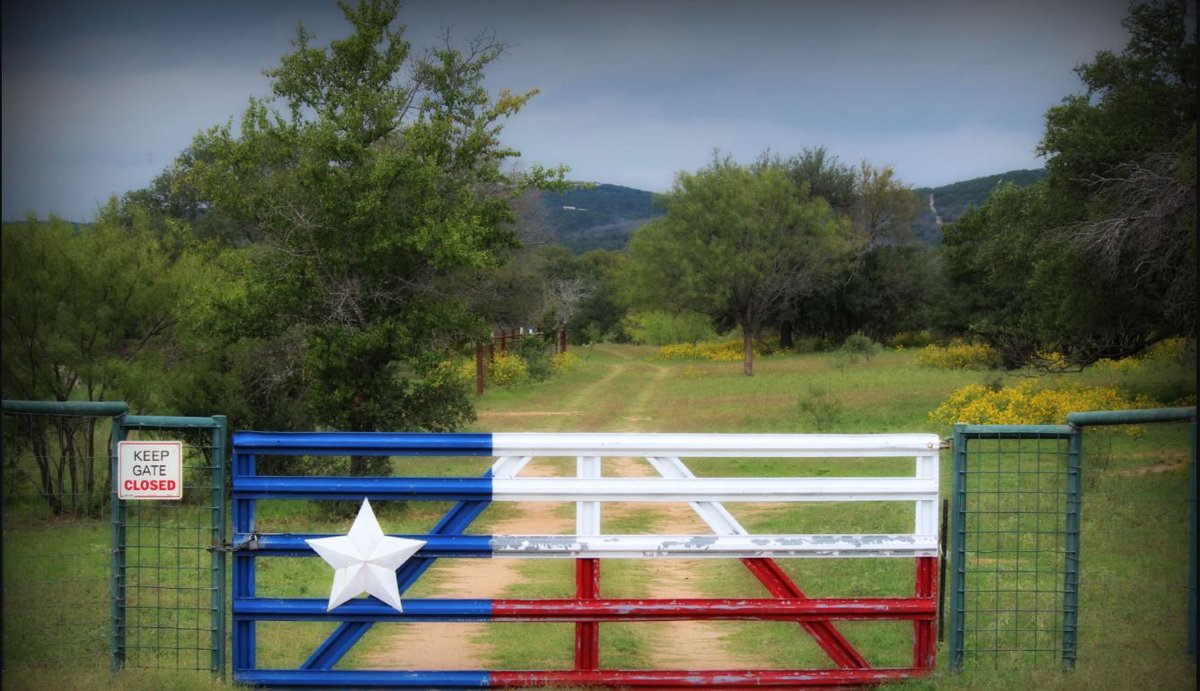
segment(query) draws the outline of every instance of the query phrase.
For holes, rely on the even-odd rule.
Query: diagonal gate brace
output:
[[[373,622],[342,622],[299,668],[307,670],[330,670],[371,628]],[[486,501],[459,501],[450,509],[430,532],[431,535],[460,535],[480,515],[490,502]],[[397,571],[398,589],[401,595],[414,584],[437,559],[433,557],[418,557],[409,560]],[[515,476],[530,461],[531,457],[502,457],[484,474],[483,478]]]
[[[837,629],[829,620],[800,622],[800,624],[835,664],[844,669],[869,669],[870,665],[862,655]],[[775,560],[767,558],[747,558],[742,560],[751,573],[777,598],[808,599],[806,595],[784,571]],[[718,535],[749,535],[748,531],[718,501],[688,502],[698,516]],[[647,457],[648,462],[664,477],[680,479],[696,477],[678,457]]]

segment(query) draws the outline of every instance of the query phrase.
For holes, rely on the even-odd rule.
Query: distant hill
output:
[[[535,195],[524,206],[518,205],[519,224],[534,228],[541,239],[562,245],[577,253],[596,249],[613,250],[623,249],[636,229],[647,222],[664,214],[664,210],[655,204],[653,192],[611,184],[599,184],[560,193],[541,192]],[[932,188],[927,187],[914,189],[926,204],[913,225],[918,240],[931,244],[939,244],[942,236],[940,225],[957,221],[970,207],[982,205],[995,187],[1004,180],[1024,187],[1041,179],[1047,174],[1044,169],[1010,171]],[[91,224],[73,222],[76,231]]]
[[[580,253],[595,249],[619,250],[624,248],[634,231],[649,220],[663,215],[663,209],[655,205],[653,192],[609,184],[599,184],[592,187],[575,189],[561,193],[542,193],[537,199],[535,206],[522,213],[525,221],[539,224],[551,241]],[[962,217],[968,208],[981,206],[999,183],[1005,181],[1024,186],[1040,180],[1047,172],[1043,169],[1012,171],[931,188],[927,187],[915,189],[926,205],[914,224],[915,235],[923,242],[937,245],[941,240],[941,224],[952,223]]]
[[[1010,182],[1020,186],[1030,185],[1046,176],[1046,169],[1023,169],[954,183],[934,188],[918,188],[914,191],[926,202],[926,207],[914,223],[914,231],[919,239],[930,244],[941,244],[941,225],[955,222],[964,215],[969,208],[981,206],[1000,182]]]
[[[557,242],[579,253],[595,249],[618,250],[624,248],[634,230],[655,217],[663,215],[664,211],[653,204],[653,192],[609,184],[600,184],[589,188],[580,188],[561,193],[544,193],[539,197],[541,219]]]

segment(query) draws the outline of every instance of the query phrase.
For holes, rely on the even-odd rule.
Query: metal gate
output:
[[[438,434],[240,432],[233,438],[233,672],[235,681],[260,685],[387,686],[421,687],[567,685],[664,686],[821,686],[878,683],[932,672],[936,657],[938,438],[933,435]],[[448,621],[574,622],[574,670],[376,670],[333,668],[374,625]],[[602,667],[599,630],[602,623],[694,619],[792,622],[821,646],[834,668],[698,670],[614,669]],[[551,558],[576,560],[574,599],[452,599],[400,598],[438,558]],[[712,599],[614,599],[601,596],[600,562],[606,558],[720,558],[741,560],[771,597]],[[723,507],[720,502],[863,502],[895,506],[903,528],[829,534],[751,534]],[[776,557],[909,559],[914,563],[911,597],[809,598],[775,561]],[[295,465],[323,456],[435,457],[444,462],[459,456],[492,456],[497,460],[482,477],[358,477],[300,476]],[[698,457],[719,460],[767,458],[801,462],[807,458],[862,459],[901,470],[902,475],[829,477],[696,477],[681,459]],[[576,504],[576,535],[470,535],[465,529],[490,502],[555,501]],[[713,532],[699,535],[611,535],[600,531],[601,504],[607,502],[687,502]],[[330,600],[264,589],[259,577],[279,557],[297,558],[311,565],[319,544],[337,544],[348,550],[363,520],[374,536],[355,557],[323,558],[336,568]],[[360,501],[364,506],[347,536],[266,532],[258,526],[259,502]],[[910,666],[875,666],[838,631],[836,621],[884,621],[910,627]],[[296,670],[262,665],[259,659],[260,626],[277,622],[309,622],[331,631]],[[386,536],[367,508],[370,501],[453,501],[450,511],[429,531],[418,535]],[[602,458],[643,456],[660,473],[658,478],[602,478]],[[518,477],[521,470],[534,456],[575,458],[577,477]],[[405,562],[376,566],[384,542],[414,543]],[[369,569],[377,569],[373,586],[353,581]],[[269,460],[275,472],[259,472]],[[354,598],[364,590],[377,598]]]
[[[965,661],[995,669],[1034,668],[1058,661],[1069,669],[1075,662],[1078,613],[1080,474],[1080,436],[1077,429],[1063,425],[955,425],[953,445],[954,453],[951,544],[952,564],[950,591],[949,649],[952,669],[962,669]]]
[[[126,415],[118,419],[112,447],[112,662],[114,669],[124,667],[184,670],[208,670],[223,676],[225,669],[226,620],[225,511],[226,417],[173,417]],[[178,500],[139,500],[118,498],[118,445],[123,441],[182,441],[182,498]]]

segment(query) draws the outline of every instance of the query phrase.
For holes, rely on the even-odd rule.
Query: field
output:
[[[578,348],[579,367],[548,382],[488,391],[479,401],[476,431],[681,432],[933,432],[949,439],[951,429],[928,416],[957,389],[969,384],[1014,384],[1020,379],[985,371],[931,369],[913,364],[913,351],[886,351],[870,357],[833,354],[783,355],[759,359],[755,378],[742,378],[739,363],[658,360],[652,349],[630,346]],[[1085,453],[1080,655],[1075,672],[988,670],[949,675],[942,647],[936,676],[908,684],[915,688],[1125,688],[1153,680],[1154,688],[1194,688],[1195,668],[1183,651],[1181,610],[1186,610],[1187,437],[1181,425],[1160,425],[1133,434],[1088,431]],[[4,534],[5,688],[95,687],[162,688],[225,687],[200,675],[130,669],[110,677],[107,658],[107,520],[45,521],[33,508],[11,502],[6,488]],[[572,664],[572,624],[436,624],[377,627],[351,652],[347,667],[564,668]],[[617,668],[825,666],[820,653],[793,624],[717,623],[601,624],[603,666]],[[414,597],[565,597],[574,592],[573,565],[567,560],[495,560],[485,569],[443,560],[408,593]],[[614,560],[603,565],[602,593],[613,596],[693,597],[762,596],[757,584],[738,563],[681,561],[657,562]],[[787,560],[787,570],[812,595],[903,595],[912,589],[910,560]],[[1113,369],[1057,376],[1061,381],[1121,387],[1167,403],[1194,391],[1195,368],[1164,365],[1131,373]],[[492,506],[472,533],[573,532],[574,506],[545,504],[527,507]],[[328,588],[328,571],[315,559],[262,560],[259,592],[323,597]],[[649,511],[619,504],[604,508],[604,532],[707,532],[684,505]],[[260,666],[295,665],[325,636],[328,625],[260,624]],[[911,654],[911,625],[861,624],[844,630],[876,665],[904,665]],[[260,508],[260,531],[343,531],[349,521],[305,504],[274,502]],[[58,620],[20,603],[41,597],[59,562],[34,557],[81,551],[97,555],[90,566],[69,567],[93,588],[58,587]],[[734,506],[735,516],[757,529],[788,533],[790,523],[904,520],[884,514],[868,517],[834,506],[823,516],[800,513],[782,514]],[[445,505],[385,506],[376,511],[389,532],[416,532],[438,518]],[[715,460],[690,464],[699,475],[784,474],[793,468],[738,467]],[[809,467],[809,474],[905,474],[864,462],[853,468]],[[604,469],[605,475],[647,475],[650,469],[638,459],[623,459]],[[573,458],[535,463],[528,474],[574,474]],[[466,460],[440,465],[437,472],[477,476],[488,463]],[[428,473],[419,460],[396,461],[397,472]],[[943,496],[949,496],[950,454],[942,457]]]

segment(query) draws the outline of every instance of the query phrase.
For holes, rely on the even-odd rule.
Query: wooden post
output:
[[[481,395],[484,391],[484,373],[485,371],[483,359],[483,348],[481,342],[477,342],[475,352],[476,369],[475,376],[475,387],[477,395]]]

